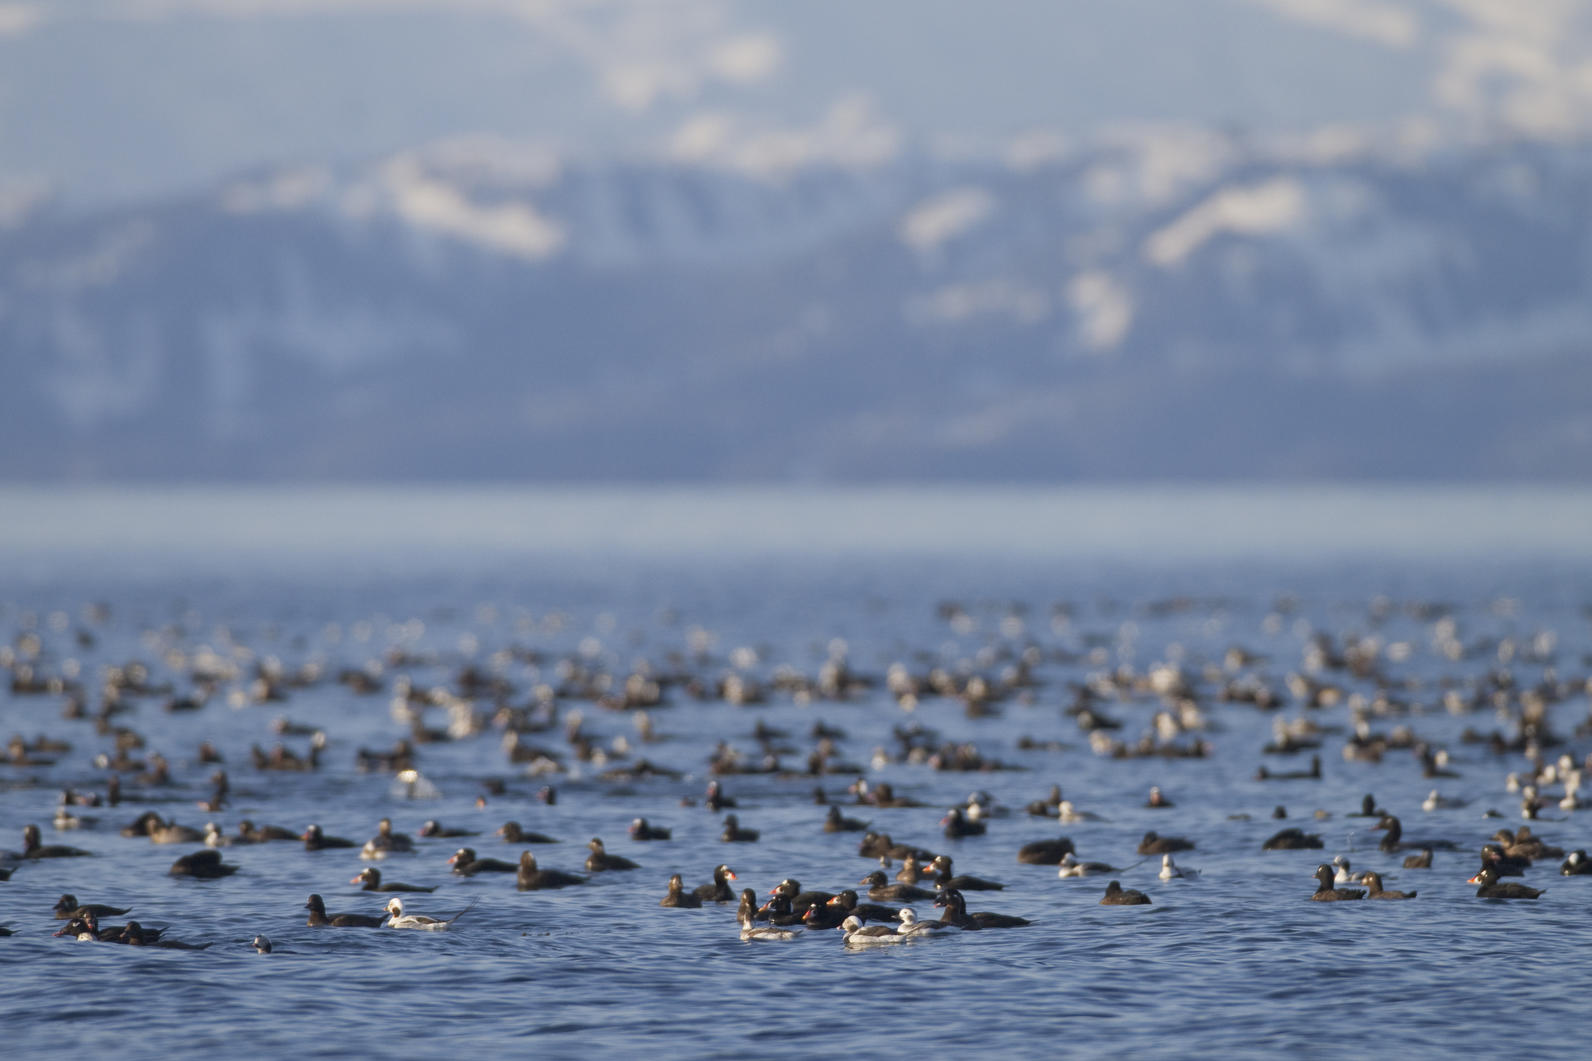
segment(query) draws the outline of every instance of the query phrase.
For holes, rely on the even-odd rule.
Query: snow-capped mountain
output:
[[[34,205],[0,227],[0,477],[13,480],[226,479],[870,480],[1299,479],[1587,480],[1592,456],[1592,148],[1518,143],[1461,148],[1328,137],[1262,144],[1210,133],[1156,130],[1071,145],[1033,144],[1003,160],[948,161],[910,154],[754,170],[709,162],[578,163],[496,142],[452,142],[349,168],[296,167],[251,173],[193,195],[81,217]]]

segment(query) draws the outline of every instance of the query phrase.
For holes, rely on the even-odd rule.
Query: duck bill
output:
[[[1467,879],[1466,883],[1471,883],[1473,884],[1482,883],[1482,877],[1480,872],[1472,877]]]

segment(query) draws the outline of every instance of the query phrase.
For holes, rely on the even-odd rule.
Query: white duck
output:
[[[871,946],[896,944],[906,941],[909,937],[901,934],[887,925],[865,925],[855,914],[846,918],[838,928],[844,933],[843,941],[846,946]]]
[[[748,913],[740,919],[740,938],[744,941],[774,941],[793,940],[803,934],[803,930],[769,925],[757,925]]]
[[[939,921],[918,921],[914,909],[902,908],[897,915],[902,924],[896,930],[897,934],[906,938],[931,938],[952,927]]]
[[[387,928],[435,931],[447,930],[452,923],[473,907],[474,903],[449,919],[440,919],[421,914],[405,914],[402,898],[394,895],[388,902],[385,908],[388,914]]]

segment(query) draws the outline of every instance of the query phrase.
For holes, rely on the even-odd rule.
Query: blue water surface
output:
[[[1572,1056],[1589,987],[1589,877],[1559,877],[1555,858],[1526,871],[1538,902],[1480,901],[1469,883],[1484,839],[1523,820],[1505,778],[1531,762],[1463,739],[1465,732],[1512,734],[1525,690],[1544,697],[1554,757],[1587,758],[1592,560],[1572,525],[1587,505],[1581,495],[1250,495],[1185,493],[733,495],[205,492],[56,494],[0,491],[0,625],[6,664],[75,681],[92,716],[111,669],[142,661],[151,684],[188,692],[196,659],[224,660],[228,673],[198,712],[167,712],[167,692],[131,696],[111,720],[169,758],[177,785],[152,787],[125,773],[126,800],[81,830],[50,827],[62,788],[103,792],[114,735],[62,714],[68,693],[0,690],[0,733],[71,741],[53,766],[0,766],[0,847],[19,847],[24,823],[96,857],[23,862],[0,888],[7,1054],[151,1058],[286,1056],[800,1057],[937,1053],[1160,1057],[1469,1053],[1503,1033],[1519,1056]],[[786,876],[828,891],[850,886],[877,864],[857,854],[857,834],[824,834],[814,787],[894,838],[953,854],[957,871],[1005,881],[1005,891],[968,894],[969,906],[1030,917],[1034,925],[853,953],[830,931],[782,944],[743,944],[731,908],[660,909],[669,874],[704,883],[721,860],[762,895]],[[408,906],[440,916],[473,906],[448,933],[308,928],[302,903],[318,891],[333,911],[378,912],[382,901],[346,882],[363,866],[357,849],[310,852],[291,842],[225,848],[240,872],[219,882],[171,878],[166,867],[195,845],[158,845],[117,833],[145,807],[184,824],[266,822],[366,840],[384,815],[410,835],[428,818],[482,833],[468,841],[431,839],[379,863],[387,878],[438,886]],[[464,666],[504,679],[512,707],[589,674],[679,676],[650,716],[660,741],[641,744],[633,712],[561,694],[558,727],[534,738],[565,753],[565,772],[533,776],[505,756],[489,697],[467,702],[480,732],[419,747],[420,786],[354,767],[356,748],[386,749],[407,732],[391,707],[400,686],[454,691]],[[445,860],[462,841],[495,858],[518,858],[492,831],[510,818],[562,841],[534,849],[542,865],[579,872],[591,836],[643,866],[558,892],[516,892],[511,875],[452,876]],[[1209,742],[1205,758],[1118,758],[1096,751],[1068,709],[1091,686],[1119,741],[1138,742],[1169,703],[1144,684],[1159,665],[1185,677],[1203,724],[1173,743]],[[205,951],[145,950],[55,938],[50,909],[61,893],[119,906]],[[722,817],[699,805],[718,741],[760,762],[753,726],[787,730],[781,772],[722,776],[758,843],[721,844]],[[1055,868],[1017,863],[1022,843],[1064,835],[1154,899],[1149,907],[1100,906],[1105,878],[1058,879]],[[1002,682],[1027,652],[1030,680],[975,717],[962,698],[925,692],[904,706],[884,688],[890,666]],[[1310,903],[1314,866],[1338,853],[1420,895],[1412,902]],[[846,791],[859,773],[804,774],[817,721],[845,730],[837,755],[924,806],[861,808]],[[1428,778],[1408,747],[1366,763],[1342,755],[1356,712],[1380,735],[1403,728],[1449,754],[1452,777]],[[1366,792],[1401,816],[1407,838],[1453,841],[1428,870],[1405,870],[1355,810]],[[966,773],[899,759],[895,730],[918,725],[1010,769]],[[1321,728],[1321,780],[1255,781],[1256,769],[1303,770],[1309,755],[1263,755],[1275,724],[1308,718]],[[627,759],[575,762],[562,733],[577,711],[581,731],[610,754],[616,741],[682,777],[604,780]],[[1162,882],[1134,847],[1147,829],[1192,838],[1198,879]],[[276,732],[277,720],[326,733],[322,768],[301,774],[253,769],[250,745],[307,753],[309,737]],[[795,696],[777,686],[839,660],[874,684],[841,700]],[[1007,810],[983,836],[947,840],[937,822],[976,789]],[[1592,847],[1589,812],[1546,809],[1534,832],[1565,849]],[[224,753],[233,799],[219,814],[200,809],[214,766],[196,761],[201,738]],[[1053,784],[1096,820],[1064,825],[1023,812]],[[685,686],[735,674],[764,688],[763,702],[738,706]],[[257,673],[295,673],[310,663],[321,675],[262,703],[250,691]],[[1261,852],[1262,841],[1286,824],[1322,835],[1322,850]],[[1289,690],[1290,675],[1341,686],[1341,701],[1311,709]],[[1273,711],[1222,697],[1239,677],[1280,693]],[[1372,653],[1365,673],[1319,665],[1321,646]],[[632,843],[625,829],[638,814],[674,830],[671,841]],[[343,668],[367,668],[382,691],[362,696],[331,679]],[[1428,812],[1419,805],[1433,788],[1466,805]],[[1151,784],[1174,799],[1170,810],[1144,806]],[[276,942],[269,956],[248,946],[258,932]]]

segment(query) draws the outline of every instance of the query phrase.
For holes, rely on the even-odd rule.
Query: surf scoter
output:
[[[1144,855],[1151,855],[1171,853],[1194,849],[1194,843],[1181,837],[1160,837],[1154,830],[1145,834],[1137,848],[1137,853]]]
[[[587,878],[553,869],[540,869],[532,853],[528,851],[521,854],[517,872],[516,888],[521,891],[557,889],[587,883]]]
[[[419,886],[397,882],[383,882],[380,869],[373,866],[367,866],[356,876],[350,880],[350,884],[360,884],[363,891],[393,893],[397,892],[412,893],[430,893],[435,891],[435,886]]]
[[[1015,916],[990,912],[967,913],[963,895],[957,889],[943,889],[934,901],[935,906],[945,908],[940,921],[960,928],[975,930],[994,928],[1020,927],[1032,924],[1030,920]]]
[[[335,915],[328,915],[322,897],[318,894],[311,894],[304,905],[310,912],[307,923],[311,927],[379,927],[387,920],[386,915],[377,916],[352,913],[342,913]]]
[[[930,864],[928,868],[929,878],[936,888],[954,888],[960,891],[971,890],[978,891],[1004,890],[1005,885],[997,881],[970,876],[953,874],[951,857],[947,855],[938,855]]]
[[[1480,885],[1476,893],[1477,897],[1493,899],[1536,899],[1545,891],[1514,882],[1500,882],[1498,870],[1490,865],[1484,867],[1474,876],[1466,882]]]
[[[935,896],[934,892],[917,886],[898,882],[891,883],[882,870],[875,870],[857,883],[869,885],[869,897],[876,901],[886,901],[899,902],[931,899]]]
[[[171,876],[187,876],[202,879],[215,879],[236,873],[239,868],[236,864],[224,863],[218,850],[211,848],[206,848],[180,857],[173,863],[168,872]]]
[[[1365,897],[1365,892],[1358,889],[1334,887],[1335,874],[1333,868],[1326,864],[1320,864],[1315,872],[1315,878],[1318,882],[1318,887],[1310,897],[1314,901],[1335,901],[1360,900]]]
[[[593,838],[588,845],[590,853],[585,862],[585,868],[591,873],[640,869],[639,864],[622,856],[612,855],[606,852],[603,842],[600,838]]]
[[[492,858],[479,858],[473,848],[461,847],[447,860],[453,867],[453,873],[462,876],[471,876],[486,872],[517,872],[519,868],[518,864]]]
[[[695,887],[692,894],[703,902],[723,903],[733,901],[737,898],[727,882],[737,879],[735,874],[726,864],[721,864],[714,868],[711,882]]]
[[[669,828],[654,826],[647,822],[646,818],[638,817],[629,825],[629,835],[632,840],[640,842],[647,841],[665,841],[671,839],[672,832]]]
[[[301,836],[306,850],[313,851],[328,849],[353,848],[361,846],[346,838],[325,835],[319,825],[311,823],[305,830]]]
[[[522,844],[528,843],[549,844],[559,842],[552,838],[540,833],[524,830],[517,821],[507,821],[496,831],[505,843]]]
[[[1151,899],[1141,891],[1130,889],[1123,889],[1119,881],[1113,880],[1108,883],[1105,894],[1100,901],[1100,905],[1151,905]]]
[[[1075,852],[1075,846],[1069,837],[1058,837],[1057,839],[1032,842],[1020,848],[1017,854],[1017,861],[1021,863],[1051,866],[1057,865],[1066,854]]]
[[[1309,834],[1296,827],[1288,827],[1274,834],[1262,844],[1262,851],[1321,849],[1324,845],[1320,834]]]
[[[860,902],[858,894],[854,889],[844,889],[825,904],[836,908],[846,915],[855,915],[865,921],[887,921],[895,917],[897,912],[897,907],[880,904]]]
[[[22,859],[33,860],[52,858],[87,857],[93,856],[93,852],[65,845],[45,845],[41,843],[41,834],[37,825],[27,824],[23,831],[23,849],[20,855]]]
[[[101,904],[80,904],[74,894],[64,893],[54,906],[54,919],[59,920],[68,920],[91,913],[98,917],[108,917],[117,916],[127,913],[130,908],[119,908]]]
[[[1381,875],[1373,870],[1362,875],[1366,886],[1366,898],[1374,900],[1392,900],[1413,899],[1419,894],[1413,890],[1408,892],[1384,889]]]
[[[671,908],[701,908],[703,904],[702,899],[694,894],[685,892],[683,878],[679,873],[671,875],[669,879],[667,893],[659,902],[659,906]]]

